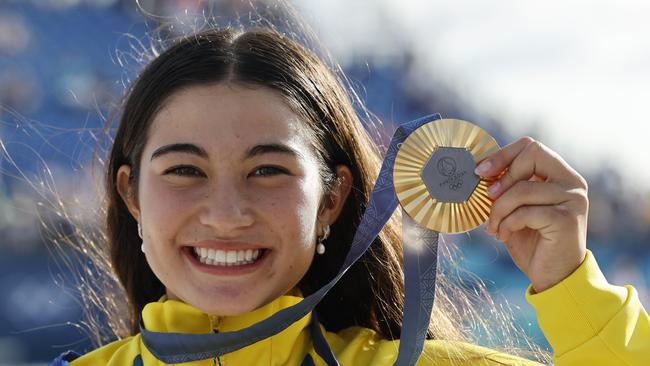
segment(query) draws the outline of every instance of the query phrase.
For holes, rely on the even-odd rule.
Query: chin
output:
[[[244,293],[239,289],[233,289],[230,291],[224,291],[220,290],[218,295],[206,297],[207,296],[202,296],[194,301],[189,301],[188,303],[208,314],[224,316],[230,316],[243,314],[256,309],[266,304],[267,302],[260,298],[252,298],[250,293]]]

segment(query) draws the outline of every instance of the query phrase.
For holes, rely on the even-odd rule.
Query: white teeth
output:
[[[237,251],[233,250],[226,251],[222,250],[217,250],[205,248],[196,248],[192,248],[202,263],[218,266],[234,266],[252,263],[260,256],[261,252],[259,249],[252,250],[250,249]]]
[[[208,250],[210,257],[216,262],[222,262],[220,263],[226,262],[226,253],[223,251],[219,250],[215,251],[210,249],[211,250]]]
[[[226,257],[226,262],[230,264],[231,263],[233,264],[237,262],[237,252],[235,251],[228,251]]]

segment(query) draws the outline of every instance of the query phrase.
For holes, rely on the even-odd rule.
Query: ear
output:
[[[324,225],[330,225],[334,223],[340,214],[343,208],[352,187],[352,174],[348,166],[344,165],[337,165],[336,170],[337,178],[338,182],[334,184],[331,194],[325,197],[318,215],[318,221]]]
[[[129,181],[129,177],[131,173],[131,167],[128,165],[123,165],[118,169],[116,181],[116,185],[118,192],[128,209],[132,216],[138,221],[140,221],[140,211],[138,207],[137,203],[135,199],[133,190]]]

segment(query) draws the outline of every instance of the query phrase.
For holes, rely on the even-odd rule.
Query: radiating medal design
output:
[[[489,134],[479,127],[466,121],[455,119],[441,119],[424,124],[411,133],[401,145],[396,157],[393,172],[395,190],[401,206],[417,223],[431,230],[442,233],[459,233],[469,231],[485,222],[490,212],[492,202],[487,193],[488,182],[473,173],[477,163],[498,150],[499,146]]]

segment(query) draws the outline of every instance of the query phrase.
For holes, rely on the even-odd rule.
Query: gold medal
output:
[[[454,119],[440,119],[423,125],[411,133],[400,147],[396,156],[393,171],[395,191],[401,206],[410,217],[422,226],[434,231],[444,233],[461,233],[471,230],[485,222],[491,210],[492,200],[488,197],[487,188],[491,183],[473,173],[477,163],[500,149],[492,136],[479,127],[466,121]]]

